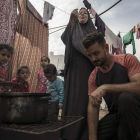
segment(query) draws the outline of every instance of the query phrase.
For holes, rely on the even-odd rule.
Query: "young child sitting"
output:
[[[64,98],[64,85],[63,81],[59,78],[57,76],[57,71],[55,65],[51,64],[47,64],[44,69],[44,73],[47,78],[47,93],[51,93],[52,98],[53,99],[49,100],[49,109],[48,114],[51,115],[58,115],[58,111],[62,109],[63,102]]]
[[[30,72],[28,66],[22,66],[18,68],[17,71],[17,78],[12,79],[12,82],[16,82],[23,85],[25,87],[21,89],[14,89],[14,92],[29,92],[29,83],[26,81],[29,76]]]
[[[13,47],[10,46],[6,44],[0,44],[0,81],[7,81],[8,80],[7,76],[7,72],[4,67],[5,64],[8,63],[8,62],[11,57],[11,55],[12,55],[14,50]],[[4,93],[4,92],[8,91],[8,89],[4,89],[1,85],[0,87],[0,93]]]
[[[47,78],[45,76],[43,70],[41,70],[42,71],[39,71],[37,75],[38,81],[38,93],[46,93],[47,88],[46,85]],[[43,56],[41,59],[40,63],[42,67],[42,69],[44,69],[45,66],[49,63],[50,63],[50,59],[46,56]]]

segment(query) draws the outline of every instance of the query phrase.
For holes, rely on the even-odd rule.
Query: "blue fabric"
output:
[[[59,101],[59,105],[63,105],[64,95],[64,83],[62,79],[61,81],[61,79],[57,77],[53,82],[51,82],[47,80],[46,85],[47,83],[47,89],[46,93],[51,93],[52,99],[48,101],[50,102]]]

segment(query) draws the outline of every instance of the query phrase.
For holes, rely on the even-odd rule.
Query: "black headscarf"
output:
[[[79,12],[83,9],[85,9],[87,11],[88,15],[88,21],[84,24],[79,23],[82,29],[84,36],[88,35],[87,34],[92,32],[96,30],[94,25],[90,17],[90,15],[87,9],[83,7],[83,8],[80,9]]]
[[[66,47],[65,52],[65,61],[64,59],[65,65],[65,76],[67,73],[67,71],[71,62],[73,58],[72,53],[73,55],[73,47],[81,53],[86,57],[88,58],[87,54],[86,53],[85,49],[83,45],[83,38],[88,34],[92,32],[96,31],[95,27],[90,17],[89,13],[86,8],[82,8],[79,10],[85,9],[87,11],[88,15],[88,19],[87,23],[83,24],[79,23],[78,19],[77,22],[76,22],[72,32],[71,31],[71,17],[69,22],[67,26],[67,27],[61,37],[62,40]]]
[[[83,38],[88,34],[92,32],[96,31],[95,27],[90,17],[89,13],[85,8],[81,8],[80,10],[85,9],[87,11],[88,15],[88,21],[84,24],[78,22],[80,21],[76,22],[76,23],[73,30],[72,39],[72,44],[76,50],[77,50],[85,56],[88,57],[84,47],[83,44]]]

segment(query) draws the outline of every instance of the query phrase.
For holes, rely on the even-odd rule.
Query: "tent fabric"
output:
[[[43,18],[41,16],[34,7],[29,1],[30,0],[27,0],[26,4],[27,8],[38,20],[42,22],[43,20]]]
[[[15,32],[17,20],[17,0],[0,0],[0,42],[1,44],[5,43],[3,44],[8,44],[12,46],[13,46],[13,44],[15,36]]]
[[[37,85],[37,81],[36,77],[41,68],[40,64],[40,60],[42,56],[48,56],[48,27],[43,25],[27,8],[26,10],[26,1],[24,0],[19,0],[20,5],[21,9],[21,13],[20,17],[16,34],[14,43],[14,47],[15,51],[10,64],[9,74],[11,75],[11,79],[15,78],[16,71],[19,66],[25,65],[29,66],[30,70],[30,75],[28,79],[29,84],[30,88],[30,92],[35,92],[36,90]]]

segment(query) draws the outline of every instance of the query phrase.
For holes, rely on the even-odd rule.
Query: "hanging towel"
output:
[[[0,41],[1,45],[2,43],[11,45],[12,46],[13,44],[13,40],[14,42],[16,28],[17,18],[17,0],[0,0]]]
[[[111,31],[107,25],[105,25],[105,36],[107,41],[110,47],[111,46],[113,45],[114,48],[119,48],[118,45],[117,41],[118,42],[117,36]]]
[[[136,39],[139,39],[140,37],[140,21],[137,25],[137,28]]]
[[[96,12],[95,19],[95,26],[96,26],[98,31],[101,32],[105,37],[105,24]]]
[[[53,14],[55,7],[49,3],[45,1],[44,3],[44,7],[43,20],[44,23],[47,23],[48,20],[52,19],[53,15]]]
[[[133,49],[133,54],[137,53],[136,52],[135,45],[134,37],[133,34],[132,29],[124,36],[123,37],[123,45],[124,43],[123,49],[123,53],[126,54],[126,46],[132,43]]]

